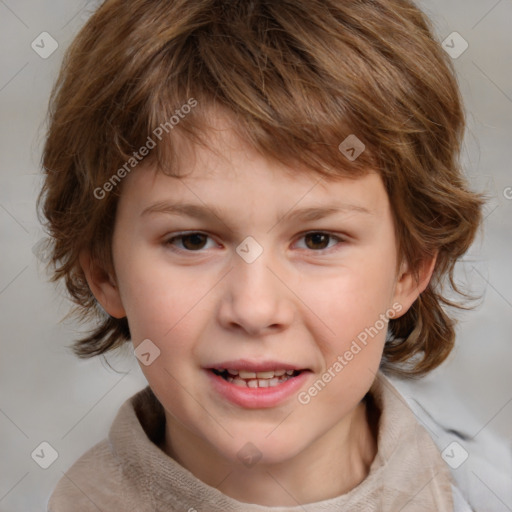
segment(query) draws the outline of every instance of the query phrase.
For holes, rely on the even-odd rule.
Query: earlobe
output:
[[[402,305],[401,316],[405,314],[423,291],[426,289],[431,279],[437,259],[437,252],[434,256],[425,258],[418,270],[417,276],[410,268],[408,264],[404,262],[401,267],[396,282],[394,300]]]
[[[118,286],[115,281],[109,273],[94,262],[88,251],[82,251],[79,257],[79,261],[90,289],[96,299],[107,313],[111,316],[117,318],[124,318],[126,315],[121,299]]]

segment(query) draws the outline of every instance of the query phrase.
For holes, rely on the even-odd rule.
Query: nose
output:
[[[270,251],[264,251],[253,263],[248,263],[236,254],[234,256],[234,266],[227,276],[225,281],[218,315],[219,321],[225,329],[242,331],[252,336],[261,336],[282,331],[292,323],[294,315],[293,293],[287,285],[287,279],[283,272],[271,257]]]

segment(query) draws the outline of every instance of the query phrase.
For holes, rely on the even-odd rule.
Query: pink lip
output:
[[[287,380],[285,382],[274,387],[260,388],[256,388],[240,387],[225,380],[210,370],[205,369],[214,390],[226,399],[238,406],[250,409],[267,408],[275,407],[293,395],[297,393],[304,383],[310,373],[309,371],[303,371],[298,375]],[[273,365],[269,366],[256,365],[246,366],[241,366],[239,361],[231,366],[227,366],[227,368],[240,369],[248,371],[259,371],[283,369],[295,369],[285,365],[277,366]]]

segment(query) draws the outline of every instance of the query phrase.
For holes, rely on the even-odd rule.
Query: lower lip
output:
[[[273,387],[261,388],[251,388],[238,386],[227,381],[210,370],[205,370],[209,377],[213,387],[218,393],[231,402],[241,407],[254,409],[275,407],[297,392],[303,385],[308,377],[309,371],[303,371],[298,375],[288,379],[284,382]]]

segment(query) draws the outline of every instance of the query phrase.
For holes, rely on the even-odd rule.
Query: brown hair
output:
[[[241,135],[264,154],[288,164],[299,163],[320,177],[359,176],[374,168],[380,173],[392,204],[400,255],[416,270],[426,256],[438,255],[431,283],[403,317],[390,321],[383,363],[391,371],[405,375],[422,375],[444,362],[454,345],[454,322],[442,306],[465,307],[448,299],[441,288],[447,277],[450,287],[466,297],[453,280],[454,264],[470,247],[481,221],[482,196],[469,191],[458,160],[465,128],[465,115],[452,63],[433,35],[433,30],[427,17],[409,0],[144,0],[107,0],[86,23],[67,51],[50,101],[49,128],[43,155],[45,181],[39,199],[52,242],[53,281],[63,278],[81,319],[100,318],[99,326],[74,344],[75,353],[83,358],[104,353],[131,339],[127,320],[110,317],[99,307],[88,286],[77,256],[85,248],[104,269],[112,269],[111,240],[120,187],[112,186],[100,199],[97,192],[134,154],[166,122],[165,143],[158,143],[146,158],[164,172],[179,176],[174,160],[173,130],[200,142],[206,123],[206,106],[219,106],[232,116]],[[353,133],[367,146],[358,159],[351,161],[337,147]],[[168,120],[192,99],[199,105],[172,127]]]

